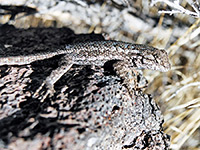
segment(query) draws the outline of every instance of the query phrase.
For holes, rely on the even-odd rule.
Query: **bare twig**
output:
[[[200,8],[198,0],[187,0],[188,4],[191,5],[194,10],[194,12],[186,9],[180,5],[180,4],[179,0],[169,1],[171,0],[152,0],[151,2],[151,6],[152,6],[159,2],[162,2],[166,4],[172,8],[174,9],[172,10],[166,11],[162,10],[158,12],[161,13],[171,14],[169,15],[180,13],[189,15],[193,17],[200,18]]]

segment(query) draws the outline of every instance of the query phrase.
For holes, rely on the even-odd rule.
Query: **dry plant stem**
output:
[[[200,110],[195,111],[193,112],[191,117],[190,118],[191,122],[190,120],[189,124],[186,122],[180,125],[181,133],[183,134],[180,134],[174,138],[174,141],[179,144],[176,144],[176,148],[178,149],[182,148],[181,147],[185,142],[185,141],[189,139],[194,132],[195,131],[196,131],[200,124],[200,114],[199,116]],[[182,136],[183,135],[185,136]]]
[[[176,115],[177,116],[172,117],[167,121],[164,123],[167,125],[164,125],[170,127],[165,130],[165,131],[169,133],[171,129],[169,128],[176,126],[177,123],[178,125],[178,120],[181,121],[179,120],[183,120],[183,117],[184,119],[187,115],[188,117],[188,113],[189,115],[192,111],[192,109],[188,109],[188,110]]]
[[[199,78],[197,77],[200,76],[200,71],[194,74],[189,77],[185,77],[185,79],[180,82],[176,83],[176,86],[184,85],[189,83],[190,82],[194,81],[195,78]]]
[[[175,116],[166,122],[167,123],[166,126],[170,126],[171,127],[167,129],[166,132],[171,132],[172,140],[171,148],[174,149],[180,149],[183,144],[184,144],[187,139],[191,137],[192,134],[196,131],[200,124],[200,119],[199,121],[200,115],[199,117],[200,110],[194,111],[194,109],[188,109],[179,114],[180,115]],[[185,119],[183,118],[187,119],[183,122],[181,122]]]
[[[182,87],[173,94],[168,98],[165,100],[168,101],[175,97],[178,93],[187,88],[193,86],[200,86],[200,82],[195,82],[188,84]]]
[[[172,15],[173,14],[180,13],[189,15],[193,17],[200,18],[200,12],[198,4],[199,4],[197,0],[194,2],[191,0],[187,0],[187,1],[193,8],[195,12],[193,12],[189,10],[186,9],[179,4],[179,1],[174,0],[173,2],[172,2],[168,0],[152,0],[151,5],[152,6],[159,2],[161,2],[165,3],[169,6],[175,10],[168,11],[164,11],[164,10],[158,12],[160,13],[164,13]]]
[[[169,52],[169,57],[170,57],[175,54],[175,53],[179,48],[181,46],[185,44],[190,40],[191,40],[196,37],[200,34],[200,27],[198,25],[200,21],[200,19],[197,19],[195,23],[184,33],[186,34],[184,34],[175,42],[174,43],[174,44],[170,46],[168,50],[169,50],[170,54]]]
[[[193,105],[200,102],[200,98],[195,98],[197,99],[194,99],[182,105],[176,106],[168,110],[171,111],[184,108],[189,107],[187,108],[198,107],[198,103],[197,105]]]

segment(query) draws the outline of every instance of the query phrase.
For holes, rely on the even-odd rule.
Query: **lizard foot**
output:
[[[53,85],[49,84],[48,84],[45,80],[42,84],[36,91],[33,95],[32,97],[35,98],[41,99],[41,103],[42,102],[47,98],[48,94],[50,98],[51,97],[54,95],[55,91]],[[42,90],[44,87],[48,90],[46,92],[42,92]]]
[[[68,61],[67,63],[65,58],[64,61],[63,65],[61,60],[60,66],[61,67],[59,67],[51,72],[51,73],[33,95],[33,98],[37,98],[42,100],[40,101],[44,101],[47,98],[48,94],[51,98],[53,96],[55,92],[54,88],[54,84],[70,69],[73,64],[72,63]],[[43,88],[46,88],[47,89],[46,93],[41,92]],[[41,94],[42,98],[39,97]]]

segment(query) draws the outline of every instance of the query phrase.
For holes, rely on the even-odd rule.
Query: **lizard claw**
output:
[[[45,102],[44,101],[48,95],[51,97],[54,95],[55,91],[54,89],[48,89],[47,91],[41,100],[41,102]]]
[[[32,97],[34,98],[38,98],[39,94],[39,93],[45,84],[45,82],[42,83],[42,84],[36,91],[33,95]]]
[[[42,100],[40,101],[44,101],[48,95],[51,97],[53,96],[55,92],[54,88],[54,84],[70,69],[73,64],[74,63],[69,63],[68,61],[66,65],[66,62],[63,63],[65,64],[63,64],[55,70],[54,69],[51,73],[42,84],[37,90],[34,94],[33,97],[33,98],[37,98]],[[46,90],[47,89],[46,93],[43,93],[41,92],[44,86],[45,86]],[[39,98],[40,94],[42,98]],[[65,59],[64,60],[65,62]]]

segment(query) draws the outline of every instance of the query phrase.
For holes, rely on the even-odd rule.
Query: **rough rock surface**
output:
[[[131,95],[121,79],[117,77],[109,62],[102,67],[94,66],[80,66],[74,65],[55,85],[56,94],[51,98],[47,98],[44,102],[40,102],[40,100],[31,98],[44,79],[49,75],[51,71],[57,67],[60,56],[57,56],[50,59],[36,62],[29,65],[17,66],[0,66],[0,147],[6,149],[31,149],[35,150],[40,149],[67,149],[71,150],[82,149],[100,149],[104,150],[133,149],[168,149],[169,145],[169,136],[162,132],[163,117],[160,110],[150,95],[143,93],[143,88],[133,91],[134,95]],[[66,28],[34,28],[26,30],[22,29],[16,29],[10,26],[3,25],[0,31],[0,41],[1,45],[0,52],[1,56],[8,55],[16,55],[34,53],[61,48],[66,44],[86,40],[102,40],[103,36],[94,34],[86,35],[76,35],[70,30]],[[138,76],[138,82],[145,83],[141,73]]]

